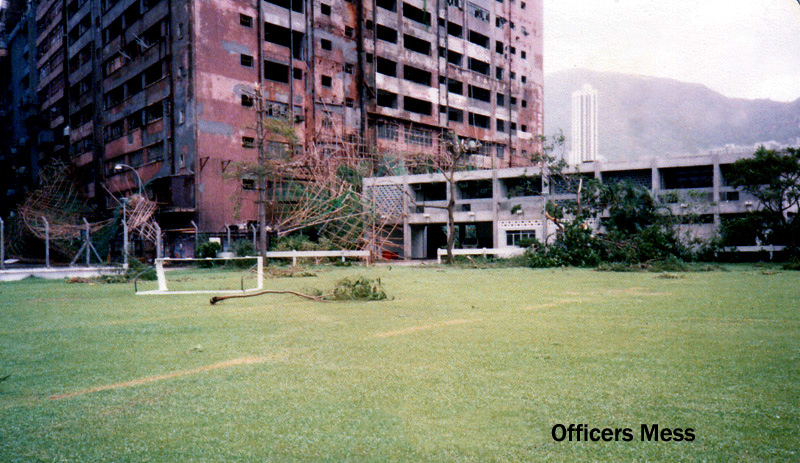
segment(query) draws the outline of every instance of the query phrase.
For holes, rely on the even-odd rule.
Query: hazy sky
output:
[[[779,101],[792,101],[800,97],[800,5],[797,0],[544,0],[544,40],[545,72],[549,73],[570,68],[582,68],[671,78],[687,82],[700,83],[729,97],[750,98],[768,98]]]

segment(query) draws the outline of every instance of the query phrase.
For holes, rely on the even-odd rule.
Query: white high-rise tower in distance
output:
[[[584,84],[581,90],[574,91],[572,95],[572,143],[570,155],[568,162],[573,165],[585,162],[592,162],[597,160],[598,151],[597,98],[597,92],[588,84]]]

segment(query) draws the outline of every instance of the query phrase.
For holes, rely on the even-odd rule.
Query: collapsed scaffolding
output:
[[[51,261],[51,250],[64,257],[74,256],[69,265],[74,265],[81,256],[85,256],[86,266],[90,265],[93,256],[99,264],[108,259],[109,243],[118,231],[118,225],[121,220],[124,233],[124,252],[127,263],[128,231],[134,232],[143,240],[160,244],[160,230],[153,217],[157,207],[156,203],[138,194],[118,201],[119,207],[114,210],[114,217],[90,222],[87,218],[92,216],[92,212],[87,205],[84,197],[78,192],[74,182],[70,179],[68,167],[60,162],[43,169],[40,175],[41,188],[32,191],[18,209],[18,213],[25,230],[33,236],[45,243],[45,263],[49,268]],[[105,260],[101,254],[106,254]],[[96,237],[93,243],[92,236]]]

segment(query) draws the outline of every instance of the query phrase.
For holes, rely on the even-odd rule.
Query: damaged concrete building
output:
[[[358,145],[359,156],[377,153],[441,152],[441,133],[451,130],[463,137],[482,141],[475,161],[482,167],[526,166],[543,128],[542,0],[109,0],[44,0],[31,2],[27,14],[35,18],[35,44],[29,44],[41,121],[34,151],[69,160],[81,169],[86,193],[101,208],[112,208],[116,198],[136,191],[141,180],[148,195],[160,204],[157,219],[164,230],[186,230],[194,220],[202,232],[221,232],[228,224],[254,222],[257,214],[255,189],[225,176],[232,163],[257,160],[255,97],[261,96],[266,117],[288,117],[303,147],[334,151],[345,141]],[[241,209],[231,207],[232,191],[244,187]]]

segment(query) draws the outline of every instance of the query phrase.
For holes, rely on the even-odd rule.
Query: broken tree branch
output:
[[[290,290],[264,290],[256,293],[222,296],[215,296],[210,299],[210,304],[213,305],[227,299],[252,297],[267,294],[290,294],[320,302],[325,302],[324,296],[317,296],[309,295]]]

